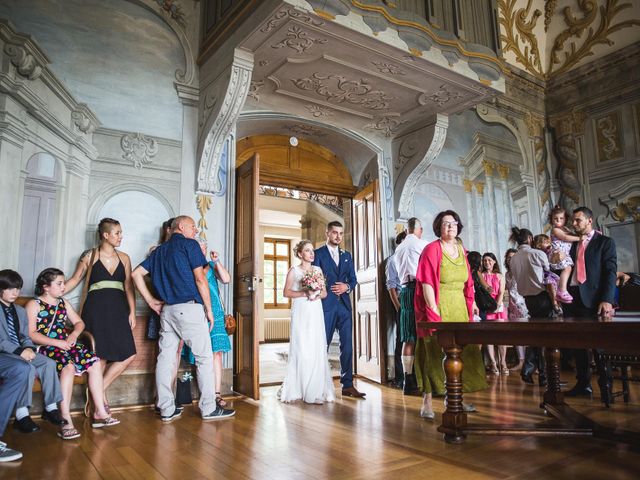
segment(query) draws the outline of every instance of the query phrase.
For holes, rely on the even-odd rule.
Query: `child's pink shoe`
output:
[[[570,304],[573,300],[573,297],[567,292],[569,291],[562,291],[558,290],[556,294],[556,299],[562,303]]]

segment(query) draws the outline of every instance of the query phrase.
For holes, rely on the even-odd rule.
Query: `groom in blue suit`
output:
[[[337,221],[333,221],[328,224],[326,233],[327,241],[325,245],[315,250],[313,265],[319,266],[324,274],[329,292],[326,298],[322,300],[327,340],[327,345],[330,345],[335,330],[338,330],[340,341],[340,354],[342,395],[350,397],[363,398],[366,394],[359,392],[353,385],[353,354],[352,331],[352,309],[349,294],[355,287],[357,283],[355,271],[351,254],[339,248],[343,235],[343,225]]]

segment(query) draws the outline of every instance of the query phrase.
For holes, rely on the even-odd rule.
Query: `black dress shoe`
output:
[[[582,385],[578,384],[564,394],[568,397],[577,397],[581,396],[590,397],[592,396],[593,392],[591,385]]]
[[[534,382],[531,374],[527,374],[529,375],[521,375],[521,378],[524,383],[530,385],[534,385]]]
[[[15,419],[13,426],[21,432],[24,433],[30,433],[39,431],[40,427],[34,423],[30,416],[26,416],[19,420]]]
[[[60,426],[65,425],[68,423],[61,415],[59,409],[55,409],[51,411],[44,410],[42,416],[42,420],[46,420],[55,425]]]

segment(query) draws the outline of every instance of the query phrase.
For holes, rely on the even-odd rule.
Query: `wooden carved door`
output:
[[[357,374],[374,381],[381,382],[386,380],[385,350],[386,340],[379,302],[384,288],[384,278],[380,273],[382,262],[380,206],[379,199],[378,181],[376,180],[354,196],[352,210],[354,257],[358,285],[355,291],[354,338],[354,352]]]
[[[237,329],[234,339],[234,390],[256,400],[259,399],[259,385],[258,381],[259,369],[259,347],[257,325],[257,314],[258,310],[256,289],[260,280],[259,276],[257,252],[259,252],[257,240],[258,225],[257,204],[259,184],[259,156],[256,154],[237,168],[236,175],[236,226],[235,249],[235,305]]]

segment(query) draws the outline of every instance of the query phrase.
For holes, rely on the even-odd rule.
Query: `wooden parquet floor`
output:
[[[3,440],[25,454],[21,463],[0,464],[0,479],[313,479],[445,479],[449,480],[500,479],[640,479],[640,446],[631,446],[588,438],[472,436],[462,446],[446,445],[436,429],[437,424],[419,418],[420,398],[405,397],[397,390],[359,381],[356,386],[368,394],[367,401],[346,399],[324,406],[299,404],[283,405],[276,400],[277,387],[263,388],[261,401],[239,400],[234,402],[238,415],[232,420],[202,423],[196,407],[188,407],[180,420],[164,425],[149,408],[116,412],[122,425],[94,431],[83,417],[76,417],[76,425],[84,435],[78,440],[64,442],[57,438],[53,426],[39,421],[43,431],[33,434],[20,434],[9,427]],[[479,412],[470,416],[470,422],[536,422],[545,418],[538,408],[540,390],[522,384],[516,374],[506,378],[492,377],[490,389],[464,398],[477,406]],[[634,384],[631,403],[625,406],[620,399],[608,411],[595,399],[570,400],[571,405],[604,424],[640,431],[640,388]],[[499,398],[508,413],[499,413],[490,405]],[[437,421],[442,410],[442,399],[436,399]]]

